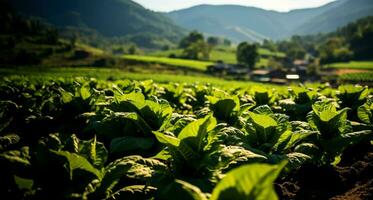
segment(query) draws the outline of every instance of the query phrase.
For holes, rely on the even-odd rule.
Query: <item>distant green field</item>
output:
[[[14,67],[12,68],[0,68],[0,77],[13,76],[26,76],[30,78],[52,78],[56,79],[61,78],[68,78],[83,77],[96,78],[102,80],[122,80],[126,79],[133,80],[152,80],[159,83],[167,83],[171,82],[186,83],[209,83],[215,85],[230,87],[243,87],[250,86],[258,84],[257,83],[245,81],[233,81],[207,76],[200,75],[198,76],[183,75],[163,74],[143,73],[133,73],[119,69],[107,68],[92,68],[86,67],[82,68],[62,67]],[[286,88],[283,86],[275,86],[281,88]],[[269,84],[269,86],[273,86]]]
[[[215,61],[221,60],[225,62],[225,63],[234,64],[237,62],[236,55],[234,51],[226,51],[219,49],[215,49],[211,51],[210,56],[210,60]]]
[[[286,54],[281,52],[273,52],[267,49],[260,48],[259,50],[259,54],[262,55],[271,56],[275,57],[282,58],[286,57]]]
[[[164,64],[172,66],[177,66],[184,67],[192,69],[199,71],[204,71],[206,70],[208,66],[213,64],[213,62],[199,61],[182,59],[178,59],[163,57],[150,56],[130,55],[124,55],[123,58],[129,60],[133,60],[142,62],[146,62]]]
[[[329,68],[346,69],[356,69],[369,70],[373,70],[373,61],[350,61],[352,62],[344,63],[335,63],[326,65],[325,67]]]
[[[363,73],[358,73],[344,74],[339,77],[339,80],[344,81],[362,82],[373,82],[373,72],[365,72]]]
[[[210,56],[210,60],[213,61],[223,60],[225,63],[235,64],[237,62],[235,48],[223,47],[216,47],[211,51]],[[179,49],[173,49],[175,50],[160,51],[152,52],[147,55],[158,57],[168,57],[172,54],[176,56],[181,56],[183,50]],[[260,48],[259,50],[259,54],[263,56],[271,56],[278,57],[282,58],[286,56],[284,53],[278,52],[272,52],[269,50]],[[257,64],[258,67],[262,66],[266,66],[268,63],[268,59],[264,58],[261,58],[259,62]]]

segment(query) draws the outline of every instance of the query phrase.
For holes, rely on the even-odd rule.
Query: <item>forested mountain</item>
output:
[[[343,3],[333,9],[330,9],[315,17],[295,29],[295,33],[300,34],[309,34],[323,32],[330,32],[351,22],[355,21],[363,17],[369,16],[373,16],[373,0],[342,0]]]
[[[10,2],[17,11],[26,15],[39,17],[58,27],[76,27],[82,29],[90,29],[97,32],[101,35],[107,37],[128,37],[141,45],[146,44],[146,40],[161,39],[166,39],[173,42],[177,42],[184,33],[183,29],[175,25],[171,20],[159,13],[148,10],[144,8],[140,5],[130,0],[11,0]]]
[[[245,40],[256,41],[260,41],[266,38],[275,40],[289,37],[295,34],[306,34],[322,32],[329,32],[356,20],[362,17],[372,15],[373,11],[373,1],[369,0],[339,0],[317,8],[295,10],[288,12],[282,12],[270,11],[252,7],[225,5],[215,6],[217,5],[201,5],[190,8],[172,12],[166,14],[178,24],[189,29],[195,29],[210,34],[224,36],[229,38],[237,42]]]

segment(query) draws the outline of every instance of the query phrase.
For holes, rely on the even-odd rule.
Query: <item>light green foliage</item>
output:
[[[183,200],[206,200],[208,199],[204,193],[197,187],[187,182],[180,180],[175,180],[175,181],[169,184],[159,192],[159,198],[166,200],[178,199]],[[172,193],[173,195],[171,196],[168,194]]]
[[[206,117],[190,123],[182,129],[177,138],[172,136],[165,135],[159,132],[153,132],[159,141],[169,147],[171,151],[177,150],[176,152],[180,153],[185,160],[189,161],[198,158],[203,151],[206,144],[206,139],[208,132],[215,128],[216,124],[216,119],[211,116]]]
[[[356,131],[355,133],[351,124],[347,119],[347,113],[350,108],[345,108],[341,110],[337,110],[337,108],[332,103],[326,102],[318,102],[313,105],[313,111],[308,114],[307,118],[310,125],[313,130],[320,131],[319,140],[315,142],[321,149],[320,153],[322,157],[321,162],[332,162],[339,157],[342,153],[344,149],[351,145],[358,143],[363,140],[372,137],[372,133],[370,130]]]
[[[250,89],[249,94],[251,94],[253,97],[254,101],[255,101],[257,106],[264,105],[271,105],[275,99],[275,95],[273,91],[261,86],[255,86]]]
[[[67,168],[70,174],[70,179],[74,178],[73,177],[73,174],[75,170],[83,170],[93,174],[98,178],[100,179],[101,177],[101,172],[95,168],[83,157],[77,154],[72,153],[65,151],[55,152],[57,151],[51,151],[55,154],[62,157],[67,160],[68,166]]]
[[[272,184],[282,169],[286,165],[286,161],[278,165],[254,164],[247,165],[236,169],[226,174],[222,180],[215,188],[212,193],[211,200],[226,200],[230,199],[245,200],[274,200],[278,199]]]
[[[229,123],[233,121],[234,120],[236,120],[234,115],[237,114],[234,112],[238,112],[240,108],[240,102],[237,96],[231,95],[228,94],[223,91],[213,91],[213,96],[206,96],[206,99],[209,101],[210,105],[210,109],[214,112],[214,116],[218,119]]]
[[[373,104],[371,99],[369,99],[366,103],[358,108],[358,116],[361,121],[367,124],[373,125]]]
[[[116,186],[120,180],[125,178],[129,180],[133,179],[137,180],[141,182],[145,185],[153,183],[154,184],[157,180],[157,178],[161,178],[167,175],[167,166],[161,162],[157,160],[153,159],[149,159],[143,158],[139,156],[129,156],[114,161],[107,166],[104,171],[103,177],[100,185],[97,189],[95,193],[99,196],[106,198],[121,189]]]

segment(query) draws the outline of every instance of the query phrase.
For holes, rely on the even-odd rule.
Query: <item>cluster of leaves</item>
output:
[[[49,199],[58,196],[63,199],[266,199],[278,199],[272,184],[284,168],[281,177],[305,164],[322,165],[338,164],[346,148],[372,140],[373,102],[368,88],[343,86],[335,90],[323,86],[313,89],[303,87],[287,90],[276,90],[259,87],[219,89],[210,85],[189,84],[156,84],[151,81],[136,82],[130,81],[107,82],[81,78],[69,80],[65,79],[53,81],[14,77],[3,79],[0,83],[0,156],[1,192],[17,199]]]

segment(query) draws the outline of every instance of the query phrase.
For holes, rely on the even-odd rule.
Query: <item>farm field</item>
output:
[[[373,70],[373,61],[350,61],[352,62],[342,63],[335,63],[324,66],[328,68],[346,69],[354,69],[369,70]]]
[[[122,80],[126,79],[131,80],[152,80],[158,83],[166,83],[170,82],[181,83],[196,83],[196,82],[205,84],[209,83],[210,84],[226,87],[230,87],[232,86],[237,87],[255,85],[258,83],[245,81],[226,80],[221,78],[198,74],[199,75],[184,75],[172,74],[160,73],[156,75],[153,73],[141,73],[139,72],[135,73],[124,70],[112,68],[100,68],[78,67],[80,68],[66,67],[13,67],[11,68],[0,68],[0,77],[13,76],[24,76],[35,79],[52,79],[65,78],[84,77],[95,78],[101,80]],[[267,85],[271,87],[282,88],[286,88],[283,86]]]
[[[233,48],[221,47],[217,47],[212,50],[210,54],[210,60],[215,62],[220,60],[230,64],[235,64],[237,63],[235,49]],[[176,49],[174,50],[162,51],[158,51],[147,54],[151,56],[162,57],[169,57],[170,55],[181,56],[182,54],[182,50],[180,49]],[[286,54],[279,52],[270,52],[272,51],[266,49],[260,48],[257,52],[262,56],[266,56],[266,57],[270,56],[283,58]],[[257,62],[257,67],[266,67],[268,64],[268,59],[266,58],[261,57],[258,63]]]
[[[42,75],[32,70],[22,76],[10,76],[15,72],[1,70],[0,89],[0,140],[1,192],[5,191],[17,199],[49,199],[57,196],[64,199],[213,199],[305,199],[312,195],[317,199],[341,198],[354,198],[349,191],[359,190],[359,194],[371,196],[372,176],[369,172],[373,160],[372,107],[371,90],[365,87],[341,86],[337,89],[315,84],[312,88],[298,87],[287,88],[253,84],[225,84],[188,83],[186,77],[173,76],[186,82],[177,83],[167,82],[168,76],[163,80],[147,81],[125,80],[127,75],[114,71],[79,69],[51,70]],[[147,79],[144,75],[130,74],[131,79]],[[109,74],[114,74],[118,79],[106,80]]]
[[[143,62],[164,64],[177,67],[184,67],[199,71],[204,71],[206,70],[208,66],[213,64],[213,62],[200,61],[181,59],[162,57],[145,56],[137,55],[126,55],[122,57],[126,60],[133,60]]]
[[[360,72],[358,73],[344,74],[339,77],[340,80],[343,81],[349,81],[357,83],[369,83],[373,82],[373,72]]]
[[[219,2],[206,1],[136,0],[45,1],[31,0],[0,0],[0,200],[280,200],[373,200],[373,29],[373,0],[331,0],[312,3],[269,0],[264,2],[218,0]]]

